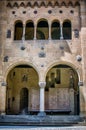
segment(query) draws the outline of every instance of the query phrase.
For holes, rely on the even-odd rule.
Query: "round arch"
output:
[[[71,39],[72,37],[72,24],[70,20],[69,19],[65,19],[63,22],[63,35],[64,39]]]
[[[28,64],[28,61],[18,61],[20,62],[14,61],[14,63],[9,65],[4,74],[4,81],[6,82],[7,77],[10,71],[14,68],[19,65],[25,65],[30,66],[37,72],[38,76],[38,79],[40,77],[40,73],[35,65],[29,62]]]
[[[53,40],[58,39],[60,39],[60,22],[59,21],[55,19],[55,20],[52,21],[51,28],[51,37]]]
[[[79,88],[78,84],[79,80],[79,75],[77,70],[75,69],[77,69],[74,65],[70,63],[64,62],[65,63],[60,63],[56,64],[56,63],[50,66],[46,72],[46,79],[45,96],[45,102],[46,100],[45,104],[46,104],[45,108],[46,110],[49,109],[57,110],[58,113],[58,110],[64,111],[65,115],[66,114],[68,114],[79,115],[80,111],[79,96]],[[51,105],[52,99],[53,96],[53,105]],[[57,96],[57,100],[56,102],[56,98]],[[64,110],[69,110],[67,111]],[[54,99],[55,97],[55,101]],[[68,113],[66,112],[70,112]]]
[[[49,25],[47,20],[43,18],[41,19],[39,19],[37,23],[37,29],[36,33],[37,31],[36,36],[38,40],[48,39],[49,37]]]
[[[39,75],[35,66],[30,63],[26,64],[25,62],[23,63],[24,62],[20,62],[10,65],[6,72],[6,75],[5,80],[7,81],[6,96],[6,112],[7,114],[11,114],[28,113],[28,111],[33,109],[35,103],[36,109],[39,109],[39,102],[38,102],[39,100],[36,102],[33,100],[33,94],[34,96],[37,92],[37,94],[36,98],[39,99],[39,84],[38,85],[39,79]],[[22,93],[21,91],[22,89]],[[29,93],[30,91],[30,95]]]
[[[23,31],[23,22],[20,20],[19,20],[15,21],[14,29],[15,27],[14,32],[14,40],[21,40],[22,39]]]
[[[34,22],[32,20],[28,20],[27,22],[26,20],[25,33],[25,40],[33,40],[34,38]]]
[[[80,76],[79,69],[77,68],[80,68],[71,63],[66,61],[61,61],[59,62],[55,62],[52,64],[51,64],[48,66],[46,71],[44,77],[46,80],[46,76],[49,70],[55,66],[61,64],[63,65],[64,64],[69,66],[75,70],[78,76],[80,82]]]

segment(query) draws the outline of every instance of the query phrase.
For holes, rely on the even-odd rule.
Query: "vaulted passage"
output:
[[[32,66],[24,65],[21,65],[14,67],[9,73],[7,77],[7,82],[8,86],[7,84],[6,100],[6,110],[7,114],[18,114],[27,113],[27,115],[30,111],[39,110],[39,96],[40,90],[38,84],[38,75],[34,68]]]
[[[45,110],[47,113],[52,112],[54,114],[65,114],[78,115],[79,113],[79,95],[78,80],[78,76],[75,70],[74,69],[67,65],[57,65],[50,69],[48,73],[47,74],[46,79],[45,96]]]

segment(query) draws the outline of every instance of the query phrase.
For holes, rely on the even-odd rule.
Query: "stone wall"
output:
[[[37,72],[39,77],[39,81],[45,81],[47,73],[54,65],[61,64],[67,64],[73,68],[75,69],[78,74],[79,78],[79,81],[83,81],[84,83],[84,89],[86,85],[85,58],[85,54],[86,56],[85,50],[85,46],[86,38],[85,34],[86,30],[85,28],[86,26],[85,22],[86,16],[85,8],[86,4],[85,0],[84,1],[83,0],[84,4],[80,1],[80,7],[79,4],[74,4],[78,1],[73,2],[71,7],[68,3],[69,2],[68,0],[65,7],[65,5],[61,3],[57,4],[54,7],[50,4],[46,6],[42,6],[38,7],[39,6],[33,6],[33,8],[32,8],[28,6],[20,6],[17,7],[14,2],[15,1],[9,1],[11,2],[10,6],[7,6],[8,2],[4,0],[0,2],[0,79],[1,85],[0,90],[0,111],[5,111],[6,105],[5,101],[6,97],[6,88],[2,87],[2,83],[4,82],[6,83],[8,73],[9,73],[11,69],[20,64],[25,64],[32,65],[32,66]],[[24,41],[24,43],[21,42],[23,41],[14,41],[14,27],[15,23],[17,20],[21,20],[24,25],[25,25],[28,20],[32,20],[36,28],[38,21],[43,18],[48,21],[49,27],[50,27],[53,20],[58,20],[61,24],[61,26],[66,19],[67,19],[71,21],[72,27],[72,39],[70,40],[50,40],[52,39],[46,40],[38,40]],[[84,102],[81,104],[86,104],[86,97],[84,92],[80,90],[80,92],[85,100],[80,99],[80,102]],[[11,32],[11,38],[7,38],[7,31],[10,30]],[[85,106],[81,105],[82,109],[80,110],[85,111]],[[77,30],[78,36],[79,37],[76,37],[75,30]],[[23,47],[24,45],[25,49],[26,50],[21,50],[22,45]],[[77,57],[78,56],[80,56],[81,60],[79,61]],[[20,5],[21,1],[17,1],[19,6]],[[45,54],[40,57],[40,53]],[[62,51],[61,47],[65,48]],[[34,90],[35,94],[38,91]],[[34,108],[36,108],[34,103],[33,109]],[[35,14],[34,11],[38,11]],[[24,3],[26,4],[26,0]],[[17,106],[18,110],[19,106]],[[51,13],[48,12],[51,11]],[[18,99],[19,101],[19,96]],[[38,101],[38,96],[37,99]],[[34,100],[33,98],[32,101]],[[38,105],[37,108],[38,110]]]

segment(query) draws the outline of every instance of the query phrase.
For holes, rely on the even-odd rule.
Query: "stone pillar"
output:
[[[25,40],[25,25],[23,25],[23,32],[22,39]]]
[[[37,25],[35,23],[34,28],[34,40],[36,40],[36,35]]]
[[[63,40],[63,27],[61,22],[60,27],[60,39]]]
[[[84,109],[86,109],[85,105],[86,107],[86,86],[83,86],[83,82],[79,81],[78,86],[79,86],[80,100],[80,116],[86,116],[86,110]]]
[[[51,40],[51,23],[49,23],[49,40]]]
[[[69,94],[70,96],[70,103],[71,115],[75,114],[74,113],[74,92],[73,88],[70,88]]]
[[[45,108],[44,104],[45,104],[44,98],[45,100],[44,93],[45,92],[44,89],[45,91],[46,82],[39,82],[40,90],[40,113],[39,111],[38,116],[45,116],[46,114],[44,111],[44,106]]]
[[[1,82],[0,91],[0,113],[1,115],[5,115],[6,113],[6,83],[4,81],[2,84]]]

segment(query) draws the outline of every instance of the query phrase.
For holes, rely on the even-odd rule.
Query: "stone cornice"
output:
[[[63,0],[65,1],[61,0],[7,0],[7,7],[14,8],[15,7],[19,8],[20,7],[31,7],[32,8],[36,6],[37,7],[41,7],[42,6],[46,7],[51,6],[51,7],[60,6],[58,7],[64,6],[68,7],[69,6],[76,7],[74,6],[79,6],[80,4],[78,0],[70,0],[72,1],[68,0]]]

